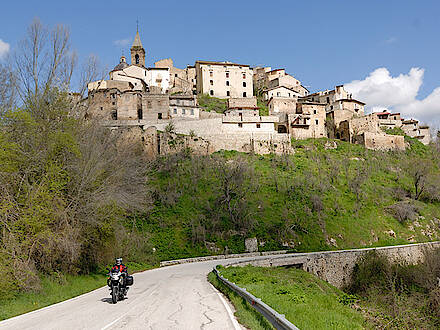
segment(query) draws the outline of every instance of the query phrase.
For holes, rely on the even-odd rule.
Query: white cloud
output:
[[[122,39],[113,41],[113,44],[117,46],[124,47],[129,45],[130,43],[130,39],[128,38],[124,39]]]
[[[0,40],[0,59],[4,58],[9,52],[10,48],[10,45],[2,40],[1,38]]]
[[[355,80],[345,85],[346,90],[354,95],[353,97],[366,103],[367,111],[371,112],[386,109],[393,111],[399,112],[406,118],[412,117],[435,125],[440,125],[440,87],[436,88],[430,95],[423,99],[417,99],[418,94],[423,81],[424,69],[418,68],[412,68],[408,74],[401,74],[395,77],[391,76],[390,72],[385,68],[378,68],[372,72],[363,80]]]

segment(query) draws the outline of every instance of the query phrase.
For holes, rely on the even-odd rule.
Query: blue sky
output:
[[[110,68],[117,64],[122,51],[129,54],[129,45],[123,47],[115,41],[129,39],[130,45],[135,35],[137,18],[143,44],[147,52],[147,65],[152,66],[154,61],[163,58],[172,57],[177,67],[184,67],[198,59],[209,60],[228,60],[252,65],[262,65],[283,68],[303,82],[312,91],[329,89],[338,84],[364,79],[378,68],[387,68],[390,82],[399,84],[398,75],[413,77],[409,73],[412,67],[424,69],[421,80],[412,87],[417,90],[413,101],[422,100],[432,95],[433,90],[440,86],[440,44],[439,40],[440,24],[440,1],[399,1],[391,0],[347,1],[343,0],[323,1],[228,1],[167,1],[51,1],[45,1],[3,1],[0,16],[0,40],[9,44],[11,51],[24,35],[26,28],[34,17],[39,17],[44,24],[51,25],[61,23],[70,27],[72,35],[72,44],[82,57],[92,53],[98,56],[103,64]],[[386,99],[382,104],[371,104],[375,106],[399,107]],[[369,90],[364,83],[362,97]]]

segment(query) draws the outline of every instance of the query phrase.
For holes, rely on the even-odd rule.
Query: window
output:
[[[260,128],[261,126],[258,122],[256,125],[257,128]]]
[[[184,109],[182,109],[182,114],[185,115],[186,114],[186,110]]]
[[[327,103],[330,103],[330,101],[329,97],[325,98],[327,99]]]
[[[115,94],[111,94],[111,96],[114,100],[116,98]]]
[[[214,91],[212,90],[210,90],[210,95],[213,96],[214,95]]]
[[[318,125],[318,119],[316,119],[315,122],[316,125]]]
[[[138,109],[137,114],[138,112],[138,118],[139,120],[143,119],[143,113],[142,109]]]
[[[193,115],[194,115],[194,109],[190,109],[190,114]]]
[[[117,111],[112,111],[111,116],[113,120],[117,120]]]
[[[316,109],[312,111],[314,112],[312,113],[316,114],[317,113]]]
[[[112,105],[115,105],[115,102],[112,102]]]
[[[100,107],[101,112],[103,109],[103,107]]]
[[[246,82],[243,82],[243,87],[246,87]]]
[[[178,74],[175,74],[175,77],[178,77]]]
[[[290,93],[288,93],[288,97],[290,97]]]
[[[158,119],[162,119],[162,113],[158,113]]]
[[[178,99],[176,99],[176,104],[180,104],[180,100]]]
[[[212,87],[213,83],[213,80],[210,80],[210,84]]]
[[[238,127],[242,128],[243,126],[243,124],[242,123],[238,123]]]
[[[213,73],[214,72],[210,71],[210,77],[213,77]]]
[[[247,74],[243,73],[243,79],[246,79],[246,75]]]
[[[246,92],[243,92],[243,97],[246,97]]]
[[[277,92],[277,96],[280,96],[280,92]]]
[[[229,78],[229,72],[226,72],[226,78]]]
[[[177,110],[178,109],[174,108],[173,113],[176,114],[177,114]]]
[[[230,96],[230,91],[227,91],[226,94],[228,96]]]
[[[230,85],[229,81],[226,81],[226,86],[229,86]]]
[[[137,53],[135,56],[135,64],[139,64],[139,56]]]

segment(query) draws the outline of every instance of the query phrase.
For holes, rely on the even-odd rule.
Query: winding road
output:
[[[207,282],[206,277],[215,265],[256,258],[241,258],[191,263],[165,267],[134,274],[134,286],[130,288],[127,299],[112,305],[108,288],[104,287],[66,301],[0,322],[0,329],[131,329],[223,329],[242,329],[231,312],[232,307],[211,284]]]

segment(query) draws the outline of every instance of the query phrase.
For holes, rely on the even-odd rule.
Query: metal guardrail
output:
[[[246,291],[246,289],[240,287],[221,276],[214,266],[213,271],[214,273],[220,281],[243,298],[256,310],[266,318],[276,329],[287,330],[300,330],[296,326],[286,319],[284,315],[279,313],[275,310],[263,302],[261,299],[257,298],[250,293]]]

